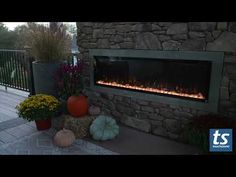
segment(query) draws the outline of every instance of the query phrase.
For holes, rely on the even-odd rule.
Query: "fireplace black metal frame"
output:
[[[90,87],[92,91],[95,91],[115,94],[118,95],[133,97],[141,99],[173,105],[177,105],[206,111],[216,113],[218,112],[218,106],[220,90],[220,86],[222,77],[224,54],[223,52],[215,52],[183,51],[167,51],[145,50],[121,49],[89,49],[90,62]],[[101,86],[94,84],[94,64],[95,60],[94,56],[120,57],[128,57],[133,58],[133,57],[142,59],[144,58],[161,59],[192,60],[209,61],[212,63],[210,81],[208,102],[202,102],[191,100],[179,98],[171,97],[163,95],[152,95],[154,94],[136,92],[131,90],[124,90],[117,88],[110,88]]]

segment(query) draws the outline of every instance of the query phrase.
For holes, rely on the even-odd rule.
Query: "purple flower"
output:
[[[62,96],[67,98],[72,95],[82,91],[82,88],[83,84],[81,79],[82,63],[83,62],[81,62],[74,66],[69,64],[61,64],[58,70],[55,75],[55,78],[57,86],[59,96]]]

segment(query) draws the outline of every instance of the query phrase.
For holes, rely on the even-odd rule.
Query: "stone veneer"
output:
[[[104,113],[112,115],[119,121],[127,125],[152,134],[166,136],[174,139],[178,138],[182,128],[194,115],[208,114],[199,110],[182,107],[175,105],[162,104],[157,102],[151,102],[146,100],[138,99],[106,93],[92,92],[89,87],[89,56],[88,49],[143,49],[191,51],[223,51],[225,55],[219,104],[219,113],[230,118],[236,118],[236,22],[115,22],[111,23],[77,22],[78,36],[78,44],[81,57],[84,61],[85,65],[83,73],[85,81],[86,91],[89,97],[90,103],[101,107]]]

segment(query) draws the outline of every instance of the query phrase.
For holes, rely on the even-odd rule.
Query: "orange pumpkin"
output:
[[[81,95],[77,96],[70,96],[67,101],[67,107],[68,111],[70,114],[71,115],[75,117],[80,117],[86,115],[88,112],[88,103],[87,99],[84,95]]]

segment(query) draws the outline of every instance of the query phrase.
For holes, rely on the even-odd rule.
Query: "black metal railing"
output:
[[[14,88],[16,89],[25,91],[30,92],[30,96],[35,94],[34,85],[34,80],[32,67],[32,63],[34,60],[34,58],[30,56],[29,52],[25,50],[12,50],[0,49],[0,85],[7,87]],[[70,53],[66,59],[65,62],[69,64],[75,65],[79,61],[79,57],[78,53]]]
[[[0,49],[0,85],[17,89],[30,92],[31,77],[30,64],[29,59],[26,54],[26,51],[22,50],[10,50]]]

